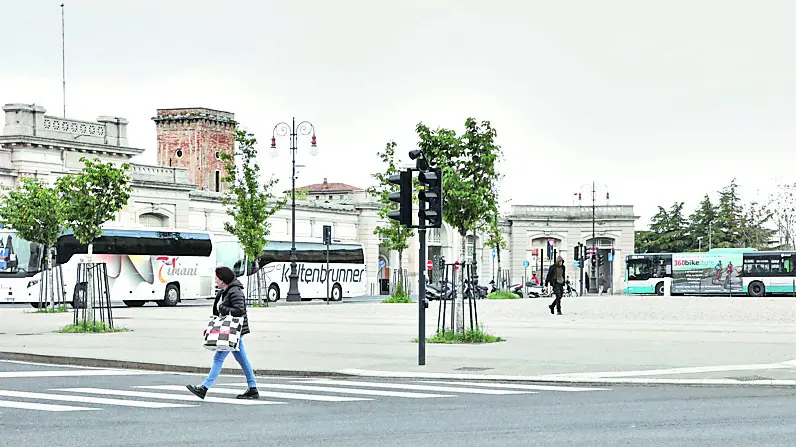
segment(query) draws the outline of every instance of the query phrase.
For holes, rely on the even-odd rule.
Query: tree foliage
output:
[[[82,157],[84,167],[80,173],[60,177],[56,182],[56,186],[62,205],[61,209],[65,226],[72,229],[77,240],[83,244],[89,244],[95,239],[102,235],[102,225],[109,221],[115,220],[117,214],[128,202],[132,189],[127,171],[129,167],[127,163],[117,166],[110,162],[102,163],[97,157],[93,160]]]
[[[7,192],[0,203],[0,219],[11,226],[22,239],[51,248],[56,242],[62,227],[61,201],[57,191],[37,179],[23,178],[17,187]]]
[[[222,200],[232,221],[224,224],[225,231],[237,237],[246,256],[250,259],[258,260],[266,244],[270,229],[269,218],[287,204],[287,197],[276,198],[272,191],[278,180],[273,178],[261,185],[260,180],[260,168],[256,161],[256,147],[257,141],[254,135],[242,129],[235,129],[237,148],[235,156],[221,151],[220,155],[225,167],[225,175],[222,180],[227,186]],[[239,156],[240,166],[236,166],[236,160]]]
[[[478,122],[473,118],[468,118],[465,122],[465,132],[459,137],[454,130],[440,128],[432,130],[421,122],[415,127],[420,140],[419,147],[430,162],[440,167],[443,174],[443,219],[457,231],[462,237],[492,219],[497,209],[497,184],[499,180],[496,164],[501,155],[501,149],[495,142],[497,133],[489,121]]]
[[[749,247],[760,249],[767,249],[771,247],[770,243],[780,218],[784,220],[783,227],[787,222],[787,216],[780,217],[767,206],[753,201],[745,205],[740,196],[738,183],[733,179],[730,184],[720,190],[716,204],[711,201],[710,196],[706,194],[689,218],[685,218],[683,212],[684,202],[677,202],[668,208],[658,206],[658,213],[652,217],[649,231],[636,231],[636,253],[674,253],[688,251],[706,250],[710,248]]]

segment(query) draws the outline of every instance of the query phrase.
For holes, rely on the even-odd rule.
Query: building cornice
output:
[[[68,142],[61,139],[47,138],[35,136],[13,135],[0,136],[0,146],[12,149],[18,146],[29,146],[41,148],[65,150],[65,151],[92,154],[104,154],[122,156],[129,158],[142,154],[145,150],[136,148],[121,146],[83,142],[77,140]]]

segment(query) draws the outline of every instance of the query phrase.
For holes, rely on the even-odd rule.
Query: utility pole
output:
[[[63,105],[63,115],[66,119],[66,93],[65,70],[65,30],[64,7],[63,3],[59,6],[61,6],[62,18],[62,83]]]
[[[592,240],[592,265],[596,265],[594,262],[596,255],[597,248],[596,250],[596,184],[593,180],[593,185],[592,194],[593,198],[592,215],[592,225],[593,229]],[[590,281],[596,281],[595,275],[596,273],[596,267],[595,269],[591,269],[592,273],[590,276]],[[589,286],[589,290],[591,290],[590,283]]]

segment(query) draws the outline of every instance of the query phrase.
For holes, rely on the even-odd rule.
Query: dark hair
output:
[[[236,278],[236,276],[230,268],[223,266],[215,268],[215,272],[216,276],[223,282],[228,285],[233,282]]]

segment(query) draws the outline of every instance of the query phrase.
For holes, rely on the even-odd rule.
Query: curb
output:
[[[148,371],[201,374],[206,374],[210,368],[210,364],[204,367],[177,365],[117,360],[32,354],[13,352],[0,352],[0,360],[4,360],[67,366],[75,366],[93,368],[126,369],[134,369]],[[354,375],[340,372],[318,371],[275,370],[255,369],[254,373],[258,376],[312,377],[355,377]],[[236,376],[243,376],[243,372],[238,368],[223,368],[220,374]]]

